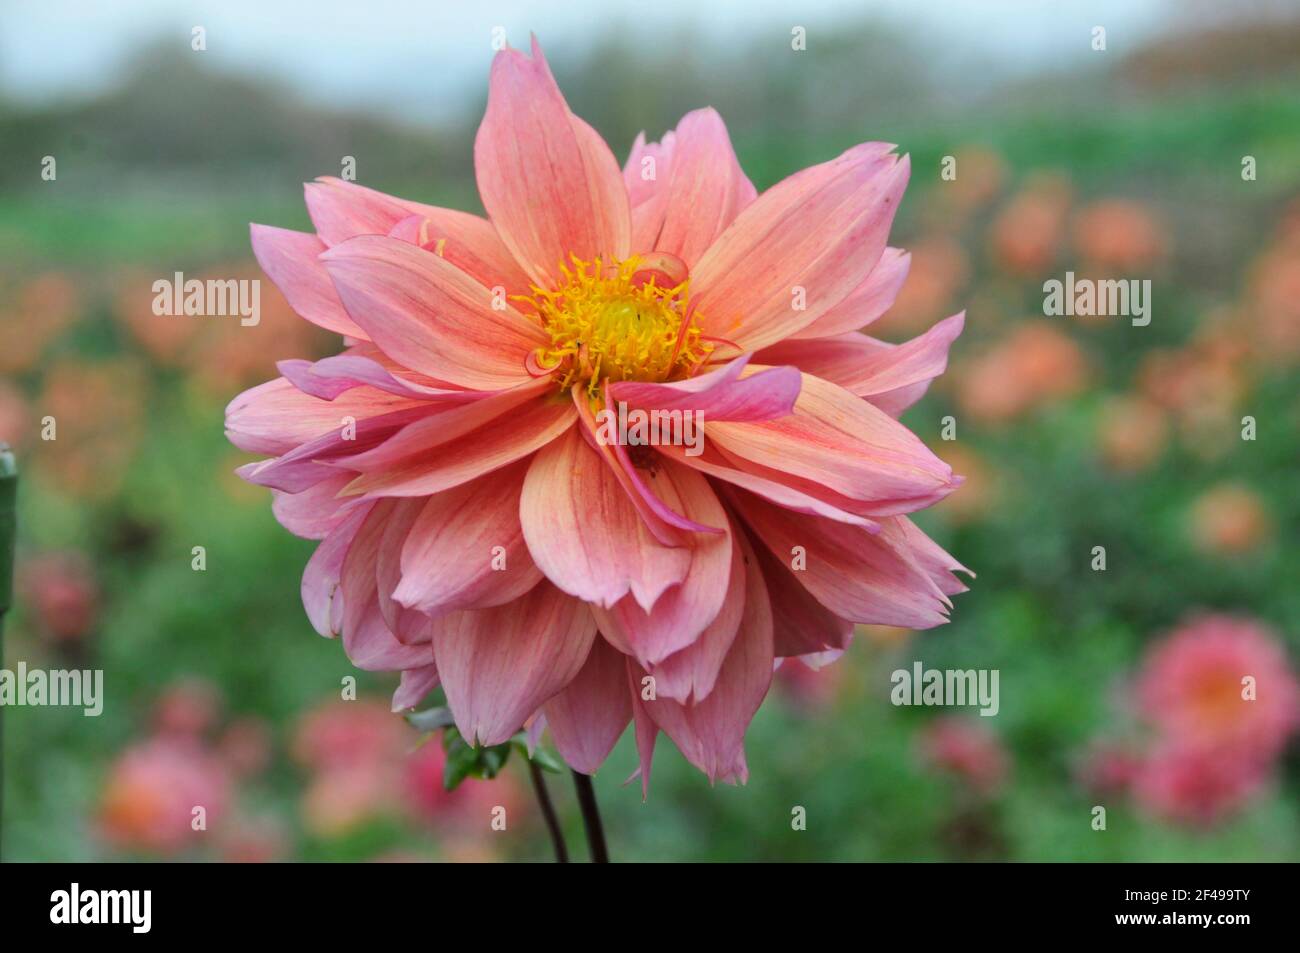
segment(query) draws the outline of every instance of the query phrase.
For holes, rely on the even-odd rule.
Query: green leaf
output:
[[[445,706],[438,706],[421,711],[409,713],[405,717],[409,724],[421,731],[430,732],[446,728],[454,724],[454,719],[449,708]]]

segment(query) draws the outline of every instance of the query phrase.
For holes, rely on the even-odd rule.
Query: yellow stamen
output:
[[[531,305],[552,342],[534,352],[536,366],[553,374],[562,390],[577,382],[585,382],[589,398],[598,399],[604,380],[666,381],[689,377],[707,358],[714,346],[704,340],[689,308],[689,278],[672,288],[659,288],[653,277],[639,284],[635,279],[642,262],[636,257],[606,264],[601,258],[589,263],[573,256],[572,268],[562,265],[563,282],[554,292],[533,286],[531,295],[512,296]]]

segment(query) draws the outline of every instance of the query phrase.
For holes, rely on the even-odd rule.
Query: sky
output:
[[[4,96],[32,106],[85,97],[112,87],[147,43],[161,40],[189,50],[193,26],[205,28],[209,65],[220,70],[279,78],[311,101],[379,111],[416,124],[438,122],[467,92],[481,88],[491,57],[493,28],[503,28],[510,44],[526,48],[529,30],[537,33],[552,59],[567,50],[581,51],[612,26],[628,31],[652,50],[685,29],[718,46],[764,37],[788,45],[792,25],[807,28],[809,49],[838,25],[871,16],[905,27],[938,57],[987,62],[1004,75],[1015,76],[1068,65],[1090,55],[1091,27],[1105,25],[1110,49],[1119,54],[1169,26],[1171,14],[1198,0],[1096,0],[1087,3],[1058,0],[623,0],[553,2],[472,0],[165,0],[42,0],[38,4],[0,0],[0,89]]]

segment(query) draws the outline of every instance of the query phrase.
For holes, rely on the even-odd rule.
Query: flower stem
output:
[[[609,863],[609,858],[602,824],[591,777],[572,770],[576,791],[582,812],[592,863]]]
[[[3,641],[3,618],[11,604],[14,563],[14,543],[16,527],[16,504],[17,470],[15,459],[7,444],[0,440],[0,668],[4,662]],[[2,858],[3,806],[3,793],[4,787],[3,706],[0,706],[0,858]]]
[[[569,859],[564,836],[548,791],[542,770],[535,761],[529,758],[528,763],[530,775],[536,796],[550,836],[557,863],[568,863]]]

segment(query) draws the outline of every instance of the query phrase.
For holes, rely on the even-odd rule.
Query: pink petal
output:
[[[420,406],[419,402],[369,389],[357,389],[331,402],[305,394],[285,378],[278,378],[248,390],[235,397],[226,408],[226,435],[235,446],[248,452],[276,455],[288,453],[299,446],[343,426],[345,417],[361,419]]]
[[[723,121],[714,109],[706,108],[688,113],[674,130],[670,158],[661,152],[656,158],[656,178],[649,189],[637,184],[637,193],[656,192],[645,207],[654,211],[634,217],[633,252],[669,251],[692,267],[709,246],[757,196],[754,188],[741,169]],[[634,182],[640,178],[641,166],[630,158],[624,181],[631,171]],[[643,145],[640,155],[649,154]]]
[[[436,218],[424,212],[410,215],[397,222],[387,234],[391,237],[416,245],[445,259],[486,287],[511,294],[528,292],[529,280],[500,239],[491,223],[476,216],[440,209]],[[465,223],[451,219],[450,215],[462,216],[472,224],[466,229]]]
[[[442,258],[395,239],[375,236],[358,236],[332,248],[321,257],[350,316],[384,352],[405,367],[457,386],[491,391],[531,380],[524,364],[527,355],[548,340],[542,330],[508,305],[498,311],[491,291]]]
[[[342,635],[345,650],[352,663],[363,670],[382,671],[400,670],[428,664],[428,645],[403,644],[389,628],[379,602],[376,563],[385,533],[398,501],[383,500],[372,508],[353,539],[344,560],[339,585],[343,601]]]
[[[773,616],[774,634],[774,650],[777,657],[801,657],[806,655],[841,650],[849,644],[854,631],[853,623],[836,615],[824,606],[799,582],[788,561],[782,562],[760,543],[754,550],[767,587]]]
[[[848,296],[866,278],[883,253],[888,232],[907,181],[910,164],[887,153],[891,146],[872,142],[852,149],[833,161],[801,171],[774,186],[752,203],[710,247],[692,270],[693,301],[706,335],[733,341],[744,350],[756,350],[783,339],[808,326]],[[803,302],[795,291],[802,288]]]
[[[655,700],[644,702],[646,710],[657,726],[670,736],[685,757],[713,780],[744,781],[747,776],[743,753],[744,733],[767,693],[772,678],[774,665],[772,615],[762,576],[754,559],[747,558],[745,613],[737,635],[728,652],[715,686],[707,698],[690,705],[683,705],[658,693]]]
[[[400,553],[401,581],[392,594],[396,602],[432,615],[460,609],[493,607],[520,597],[543,577],[529,554],[520,525],[520,494],[529,463],[522,461],[488,476],[434,495],[420,502],[421,510]]]
[[[251,245],[258,263],[298,315],[321,327],[355,339],[366,340],[367,336],[347,314],[319,258],[327,246],[315,235],[262,225],[254,224],[250,226]]]
[[[948,492],[954,487],[951,468],[935,457],[913,433],[881,411],[842,388],[805,373],[794,414],[775,420],[756,423],[719,423],[708,426],[709,441],[729,456],[805,479],[854,500],[900,500]]]
[[[349,495],[392,496],[429,496],[487,474],[534,452],[560,436],[574,423],[576,412],[570,399],[552,397],[548,395],[534,400],[481,428],[423,454],[412,456],[390,470],[382,470],[361,475],[343,491]]]
[[[731,569],[727,584],[725,600],[717,616],[704,630],[695,642],[650,667],[650,673],[655,677],[657,694],[683,703],[698,702],[712,693],[722,665],[737,634],[746,605],[746,570],[741,545],[733,545]]]
[[[415,498],[405,498],[394,501],[381,538],[376,558],[375,571],[379,606],[386,626],[403,645],[429,644],[432,634],[430,616],[409,608],[392,597],[402,580],[401,556],[412,529],[426,502]]]
[[[295,535],[309,539],[323,539],[342,523],[350,510],[355,508],[353,501],[337,499],[338,492],[352,479],[349,474],[343,473],[319,483],[299,493],[291,494],[273,490],[273,513],[282,526]]]
[[[338,469],[331,464],[349,455],[354,455],[375,447],[401,431],[403,427],[430,414],[427,404],[419,405],[379,416],[351,420],[341,417],[337,419],[335,429],[295,448],[277,459],[247,466],[235,471],[249,482],[290,493],[298,493],[337,475]]]
[[[916,629],[928,628],[945,623],[948,599],[910,554],[901,530],[885,520],[879,533],[873,535],[859,528],[818,517],[793,514],[747,493],[736,492],[730,496],[744,521],[783,566],[791,567],[795,579],[834,615],[860,623],[890,625]],[[799,553],[806,568],[794,570]]]
[[[437,448],[490,425],[495,421],[538,399],[555,388],[549,379],[538,379],[495,393],[479,392],[480,398],[470,402],[450,403],[430,408],[426,414],[406,425],[381,443],[339,459],[337,464],[364,473],[381,472],[403,464],[415,456],[426,457]]]
[[[301,595],[308,618],[319,635],[333,637],[339,633],[342,623],[342,596],[339,585],[344,562],[355,535],[366,519],[372,507],[368,502],[350,511],[348,515],[319,545],[305,567],[301,585]]]
[[[667,195],[666,184],[669,180],[669,165],[676,141],[675,133],[669,130],[659,143],[646,143],[644,131],[638,134],[623,170],[624,183],[628,193],[630,205],[635,213],[642,205],[657,197],[660,207],[647,222],[651,233],[641,238],[634,213],[633,239],[633,249],[639,251],[653,248],[653,242],[661,226],[663,218],[663,201]]]
[[[683,582],[666,590],[648,614],[632,596],[625,597],[608,610],[594,604],[593,609],[602,631],[613,644],[645,665],[654,664],[693,643],[718,615],[725,601],[731,562],[731,535],[729,530],[721,535],[701,535],[692,540],[691,563]],[[651,478],[656,494],[690,519],[718,526],[728,526],[726,514],[706,479],[696,472],[665,459]]]
[[[368,386],[387,393],[413,400],[424,400],[442,403],[471,401],[491,392],[456,389],[445,383],[400,368],[393,363],[386,367],[381,353],[365,354],[355,350],[313,362],[302,360],[285,360],[277,362],[277,369],[299,389],[306,393],[324,400],[332,401],[342,394],[357,387]]]
[[[535,283],[554,288],[561,266],[573,255],[588,261],[627,258],[630,238],[630,217],[627,196],[614,156],[595,132],[570,112],[534,38],[531,58],[509,47],[499,52],[492,63],[487,109],[475,141],[475,167],[481,201],[506,246]]]
[[[392,698],[392,711],[397,712],[414,708],[438,685],[439,679],[436,665],[430,664],[421,667],[404,670],[401,675],[400,683]],[[428,650],[432,657],[432,648]]]
[[[932,579],[943,594],[949,596],[968,591],[968,587],[952,574],[959,571],[974,577],[974,573],[958,562],[905,516],[897,516],[890,521],[900,530],[902,538],[915,561]]]
[[[405,200],[332,177],[322,177],[305,186],[307,208],[319,236],[326,246],[334,246],[359,235],[389,235],[406,219],[416,216],[429,223],[425,234],[436,249],[439,238],[445,238],[443,253],[487,288],[502,284],[512,293],[527,290],[526,280],[490,222],[477,215]],[[413,229],[407,241],[420,237],[419,229]]]
[[[659,730],[647,709],[647,700],[644,695],[654,683],[652,677],[648,675],[629,657],[626,661],[627,683],[632,705],[635,741],[638,753],[639,768],[628,778],[627,784],[639,776],[642,783],[643,802],[647,798],[653,759],[654,748]]]
[[[828,310],[813,322],[791,336],[800,339],[827,337],[860,330],[884,315],[893,305],[907,277],[910,266],[910,254],[900,249],[886,248],[879,261],[863,281],[843,300]]]
[[[444,689],[461,735],[473,745],[495,745],[507,741],[533,712],[569,684],[587,661],[596,632],[588,607],[543,581],[522,598],[496,608],[451,613],[438,619],[434,633],[434,654]]]
[[[730,466],[724,457],[707,447],[700,456],[688,456],[681,447],[658,447],[658,451],[669,458],[713,477],[739,486],[782,506],[799,512],[814,514],[874,530],[877,525],[874,520],[850,512],[780,481]]]
[[[622,381],[610,384],[609,392],[615,400],[641,409],[700,413],[703,423],[714,421],[760,421],[778,418],[792,413],[801,385],[800,371],[793,367],[774,367],[742,377],[741,373],[751,356],[743,355],[724,366],[687,380],[668,383]]]
[[[575,428],[537,453],[528,469],[519,509],[524,538],[539,567],[557,587],[576,597],[608,608],[630,592],[639,605],[648,610],[669,586],[682,583],[692,559],[688,550],[668,548],[656,542],[613,472]]]
[[[624,656],[600,638],[595,638],[585,664],[568,686],[549,700],[542,710],[560,755],[573,770],[586,774],[594,774],[611,751],[632,717],[632,703],[627,690]]]
[[[921,397],[931,381],[946,370],[949,348],[964,327],[964,312],[936,324],[924,334],[900,345],[887,344],[856,333],[810,340],[785,340],[767,349],[758,357],[765,362],[794,365],[806,373],[834,383],[882,408],[893,416]]]

